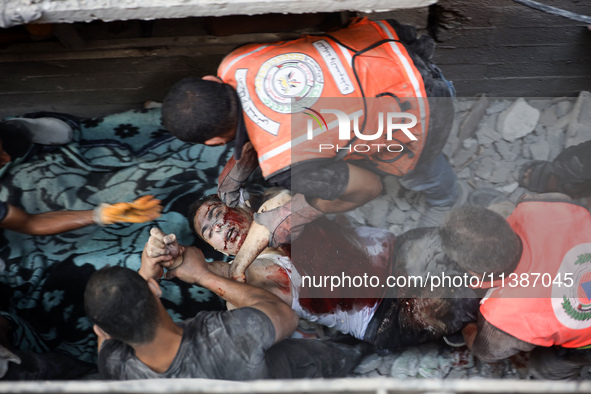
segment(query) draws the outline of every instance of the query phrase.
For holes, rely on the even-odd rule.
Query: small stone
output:
[[[494,161],[491,158],[487,157],[483,159],[482,159],[478,165],[478,166],[474,174],[484,180],[488,180],[492,174],[495,165]]]
[[[478,143],[486,147],[490,146],[493,143],[497,141],[502,140],[502,135],[487,123],[484,123],[481,128],[477,129],[476,135]]]
[[[365,204],[371,206],[368,214],[367,221],[372,227],[382,228],[385,223],[387,213],[390,211],[389,203],[387,199],[375,199],[369,204]]]
[[[490,182],[497,183],[503,183],[507,181],[510,176],[511,172],[513,171],[513,167],[512,166],[504,165],[500,163],[493,171],[491,176],[489,179]]]
[[[411,212],[410,216],[413,221],[418,221],[420,219],[421,215],[421,213],[415,210]]]
[[[530,145],[534,143],[538,140],[539,137],[534,136],[536,135],[528,134],[523,138],[523,142],[526,144]]]
[[[355,368],[354,372],[358,374],[365,374],[378,368],[382,363],[382,358],[376,354],[372,354],[362,360],[360,364]]]
[[[467,149],[460,149],[457,153],[453,158],[453,163],[456,167],[460,167],[464,165],[471,159],[475,156],[478,149],[478,145],[476,144]]]
[[[550,146],[546,140],[541,138],[529,146],[531,154],[532,159],[537,160],[548,160],[550,153]]]
[[[404,225],[404,224],[407,220],[407,216],[404,211],[402,211],[398,209],[392,209],[392,211],[387,215],[386,222],[388,224],[393,224]]]
[[[545,126],[550,126],[554,124],[555,124],[558,119],[555,107],[549,107],[542,111],[539,121],[539,124]]]
[[[394,201],[396,207],[402,211],[408,211],[411,207],[411,206],[407,201],[406,199],[402,198],[395,198]]]
[[[382,364],[378,367],[377,371],[382,375],[389,375],[392,366],[396,357],[394,355],[390,354],[385,356],[382,359]]]
[[[591,133],[588,131],[591,124],[591,92],[585,91],[581,91],[573,108],[570,122],[567,129],[565,146],[568,147],[580,144],[591,139]]]
[[[466,167],[457,173],[458,178],[463,179],[469,179],[471,176],[471,171],[469,167]]]
[[[549,160],[553,160],[558,154],[564,150],[565,132],[562,130],[554,130],[550,129],[546,135],[547,141],[550,147]]]
[[[519,187],[518,182],[513,182],[503,186],[495,188],[497,190],[502,192],[503,193],[508,195],[512,193]]]
[[[561,101],[556,104],[556,114],[558,118],[560,118],[566,115],[571,111],[573,107],[573,103],[569,101],[565,100]]]
[[[510,143],[503,140],[495,141],[494,145],[496,150],[501,156],[504,160],[509,161],[514,161],[517,157],[520,151],[519,145],[516,150],[515,148],[517,144],[516,142]]]
[[[421,355],[419,350],[415,348],[411,348],[404,351],[394,362],[391,369],[390,375],[395,378],[404,379],[410,377],[414,377],[417,375],[420,358]]]
[[[400,225],[391,225],[388,229],[389,232],[398,236],[399,235],[403,234],[404,230],[404,227]],[[418,222],[418,219],[412,219],[416,222]]]
[[[536,125],[540,116],[540,111],[537,109],[529,105],[523,98],[519,98],[508,108],[505,111],[501,112],[497,120],[497,125],[496,129],[502,134],[504,139],[511,142],[532,132]]]
[[[355,223],[360,226],[364,226],[367,225],[366,216],[363,212],[361,208],[359,208],[354,210],[350,211],[345,214],[353,223]]]
[[[459,99],[454,102],[455,111],[458,112],[464,112],[470,110],[474,104],[477,100],[471,99]]]
[[[497,100],[492,103],[485,111],[486,115],[489,115],[501,112],[508,108],[511,104],[511,101],[507,100]]]
[[[463,140],[462,145],[464,149],[469,149],[477,144],[477,143],[476,139],[472,138],[468,138],[468,139]]]

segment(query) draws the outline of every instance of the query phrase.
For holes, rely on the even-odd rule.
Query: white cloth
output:
[[[301,285],[301,276],[289,258],[285,256],[272,253],[264,253],[257,257],[271,260],[285,270],[291,281],[292,303],[291,307],[300,317],[315,323],[336,329],[346,334],[349,334],[359,339],[363,339],[367,327],[377,308],[377,303],[370,307],[364,307],[360,310],[350,311],[335,310],[329,313],[315,314],[309,312],[302,308],[299,301],[299,292]]]

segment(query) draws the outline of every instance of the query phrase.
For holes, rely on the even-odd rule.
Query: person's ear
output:
[[[221,78],[212,75],[208,75],[203,77],[202,76],[202,80],[215,82],[220,83],[224,83]]]
[[[225,145],[228,141],[227,139],[222,136],[216,136],[205,141],[204,144],[208,146],[216,146]]]
[[[162,294],[162,291],[158,283],[152,278],[151,277],[148,281],[148,285],[152,293],[158,298],[160,298]]]
[[[97,336],[102,338],[105,340],[111,339],[111,336],[107,333],[101,328],[97,325],[95,324],[93,327],[93,329],[95,333]]]

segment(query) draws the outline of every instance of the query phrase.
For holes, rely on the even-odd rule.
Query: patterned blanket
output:
[[[232,152],[228,147],[208,147],[180,142],[160,126],[160,109],[127,112],[110,116],[83,120],[71,144],[43,150],[23,161],[7,164],[0,173],[0,200],[19,206],[31,213],[59,210],[89,210],[104,202],[132,201],[138,196],[150,194],[163,201],[163,216],[152,222],[140,224],[119,224],[106,227],[92,226],[55,236],[31,236],[0,230],[0,257],[6,264],[5,270],[0,276],[0,310],[16,321],[27,321],[17,331],[17,347],[26,350],[63,352],[93,363],[96,359],[96,339],[90,321],[83,311],[83,294],[87,280],[94,271],[106,265],[121,265],[136,270],[140,267],[140,257],[151,227],[157,226],[167,233],[175,233],[182,244],[195,244],[185,216],[191,203],[199,196],[214,193],[218,174]],[[221,299],[205,289],[174,280],[162,282],[164,306],[175,320],[191,317],[201,310],[223,309]]]

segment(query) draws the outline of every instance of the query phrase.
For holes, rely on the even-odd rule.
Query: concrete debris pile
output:
[[[444,149],[444,153],[461,181],[469,185],[470,190],[491,189],[501,192],[515,203],[527,191],[518,185],[519,170],[523,164],[531,160],[552,160],[566,148],[591,139],[591,93],[582,91],[578,98],[524,99],[486,98],[458,98],[456,102],[456,117],[450,137]],[[352,376],[359,377],[391,376],[397,378],[492,378],[527,379],[527,354],[520,354],[497,364],[485,364],[474,358],[466,347],[452,348],[441,341],[404,350],[384,356],[374,354],[366,358]],[[417,193],[404,189],[394,176],[384,178],[385,189],[381,197],[345,215],[355,224],[384,228],[398,235],[416,227],[421,215],[427,209],[423,197]]]
[[[533,160],[552,160],[565,148],[591,139],[591,93],[582,91],[578,98],[525,99],[485,98],[458,98],[455,103],[456,115],[452,131],[443,151],[461,181],[468,184],[470,190],[495,188],[515,202],[527,191],[518,185],[519,170],[524,163]],[[427,208],[423,199],[419,194],[405,189],[400,185],[396,177],[388,176],[384,179],[385,189],[382,196],[347,214],[352,221],[358,224],[388,229],[397,235],[416,227],[421,215]]]

